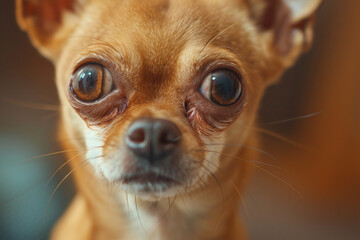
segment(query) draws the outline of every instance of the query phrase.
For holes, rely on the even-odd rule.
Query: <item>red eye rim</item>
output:
[[[106,61],[102,58],[94,58],[92,55],[87,58],[83,58],[76,63],[76,66],[68,79],[66,86],[67,98],[71,106],[86,123],[89,126],[105,126],[116,118],[124,113],[128,107],[128,98],[131,93],[131,88],[129,88],[124,83],[124,78],[129,78],[126,74],[116,71],[116,66],[111,62]],[[111,78],[111,84],[107,91],[104,92],[100,97],[93,101],[84,101],[75,95],[72,89],[72,83],[75,73],[84,66],[90,64],[96,64],[101,66],[104,71],[104,79],[103,84],[105,84],[107,78]]]
[[[198,64],[195,69],[192,79],[193,84],[189,85],[186,91],[186,95],[184,97],[184,105],[185,115],[192,127],[196,129],[201,134],[208,135],[212,135],[213,133],[220,132],[228,126],[232,124],[246,107],[248,104],[248,79],[249,77],[244,70],[240,62],[225,57],[220,59],[211,59]],[[215,104],[203,95],[199,90],[205,78],[210,74],[219,70],[224,70],[232,72],[234,74],[239,78],[242,89],[241,93],[233,104],[225,106]],[[195,118],[189,116],[195,111]]]

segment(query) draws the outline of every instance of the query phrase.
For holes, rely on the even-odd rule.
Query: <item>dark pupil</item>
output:
[[[211,75],[211,100],[216,103],[220,105],[229,105],[233,103],[237,100],[239,93],[239,82],[237,78],[233,73],[229,72],[216,72]]]
[[[86,67],[80,72],[79,77],[78,88],[81,93],[84,94],[91,94],[95,91],[97,91],[98,83],[98,70],[91,67]]]

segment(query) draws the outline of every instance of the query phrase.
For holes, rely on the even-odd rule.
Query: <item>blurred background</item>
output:
[[[258,120],[259,126],[256,130],[262,137],[262,149],[272,155],[272,159],[264,155],[260,160],[268,163],[258,167],[246,191],[242,212],[250,239],[255,240],[287,239],[292,240],[360,240],[360,93],[360,13],[360,1],[326,0],[319,12],[316,27],[314,44],[312,50],[299,59],[297,64],[284,75],[279,83],[270,88],[263,100]],[[58,101],[54,80],[54,70],[51,64],[37,53],[32,47],[26,35],[18,29],[15,21],[13,1],[2,1],[0,12],[0,152],[0,239],[8,240],[37,239],[47,239],[51,227],[69,203],[74,193],[71,178],[64,181],[51,199],[52,192],[69,170],[65,168],[49,181],[52,175],[63,162],[65,157],[62,153],[37,157],[49,153],[62,151],[56,139],[56,127],[59,115],[56,110]]]

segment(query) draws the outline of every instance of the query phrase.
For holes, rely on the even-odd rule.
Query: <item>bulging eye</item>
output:
[[[228,106],[234,104],[240,97],[242,93],[242,87],[241,80],[236,74],[229,70],[224,69],[222,70],[217,70],[209,74],[204,80],[199,90],[202,95],[209,100],[214,103],[221,106]]]
[[[87,64],[81,67],[77,70],[73,76],[71,86],[72,90],[76,97],[83,101],[89,102],[94,101],[105,96],[111,92],[113,85],[113,81],[109,71],[104,68],[104,67],[100,65],[95,63],[90,63],[92,64]]]

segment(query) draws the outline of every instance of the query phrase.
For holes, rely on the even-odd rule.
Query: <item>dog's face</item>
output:
[[[21,26],[29,32],[35,45],[55,63],[58,89],[62,104],[64,127],[74,144],[86,150],[82,160],[91,164],[99,177],[128,191],[147,198],[156,198],[175,195],[180,191],[190,191],[200,185],[219,168],[225,168],[233,159],[224,158],[223,153],[236,154],[247,139],[261,97],[266,86],[279,76],[296,58],[310,40],[311,17],[319,1],[292,1],[230,0],[226,1],[190,0],[131,0],[67,1],[59,0],[53,7],[46,5],[47,1],[19,1],[18,17]],[[228,148],[226,144],[239,144],[238,148]]]

